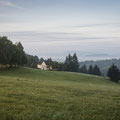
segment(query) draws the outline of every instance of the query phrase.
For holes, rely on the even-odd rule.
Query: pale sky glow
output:
[[[120,52],[119,54],[120,44],[120,0],[0,0],[0,36],[4,35],[14,42],[21,41],[24,47],[26,52],[30,54],[37,55],[40,57],[46,57],[44,58],[52,57],[53,59],[60,60],[64,59],[67,54],[76,52],[79,57],[79,60],[92,60],[101,59],[116,58],[120,58]]]

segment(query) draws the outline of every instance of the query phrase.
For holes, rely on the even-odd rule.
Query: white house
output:
[[[37,68],[43,70],[48,70],[48,65],[43,61],[42,63],[37,65]]]
[[[53,69],[52,66],[48,66],[46,62],[44,60],[42,63],[37,65],[37,68],[43,70],[52,70]]]

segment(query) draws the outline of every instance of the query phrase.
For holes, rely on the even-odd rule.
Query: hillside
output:
[[[107,59],[109,60],[105,60],[91,61],[86,61],[78,63],[81,65],[79,66],[83,66],[85,64],[87,67],[88,69],[90,65],[94,65],[92,66],[97,65],[98,66],[103,74],[106,75],[108,70],[111,65],[112,67],[113,62],[120,70],[120,59],[109,59],[111,60]]]
[[[0,70],[0,120],[119,120],[120,116],[120,85],[115,83],[110,82],[109,80],[103,77],[94,76],[90,75],[76,73],[62,72],[46,71],[42,71],[28,68],[24,68],[20,67],[22,68],[17,68],[5,70]]]

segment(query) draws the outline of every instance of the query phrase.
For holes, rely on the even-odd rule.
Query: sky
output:
[[[14,43],[20,41],[23,45],[25,50],[27,54],[35,55],[46,58],[52,57],[54,60],[63,61],[68,53],[76,53],[80,61],[89,60],[111,59],[112,58],[120,58],[120,51],[119,53],[120,45],[120,0],[0,0],[0,36],[6,36]]]

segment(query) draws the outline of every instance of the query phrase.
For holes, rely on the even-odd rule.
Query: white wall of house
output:
[[[48,67],[45,62],[42,62],[41,66],[39,63],[37,66],[38,69],[44,70],[48,70]]]

